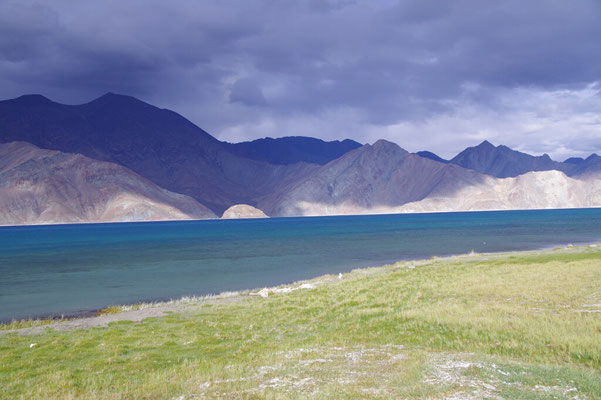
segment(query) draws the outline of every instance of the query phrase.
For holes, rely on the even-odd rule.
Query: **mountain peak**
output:
[[[27,94],[21,96],[11,100],[23,104],[28,105],[43,104],[52,103],[52,101],[44,96],[39,94]]]
[[[114,93],[112,92],[107,92],[101,96],[91,101],[91,103],[100,102],[106,102],[127,101],[131,101],[140,102],[144,103],[142,101],[132,96]]]
[[[403,154],[409,154],[409,152],[397,144],[393,142],[382,139],[378,139],[372,146],[367,145],[362,147],[365,151],[386,154],[392,154],[396,153]]]
[[[146,112],[160,109],[137,98],[132,96],[108,92],[107,93],[81,106],[90,110],[95,110],[102,109],[113,110],[116,112]]]
[[[399,147],[396,143],[383,139],[379,139],[371,146],[376,147],[388,147],[392,146]]]
[[[496,146],[495,146],[487,140],[482,141],[480,144],[475,147],[477,148],[496,148]]]

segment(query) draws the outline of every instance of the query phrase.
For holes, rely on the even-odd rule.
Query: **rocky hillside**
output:
[[[64,223],[169,220],[215,218],[214,213],[190,197],[170,192],[161,188],[130,170],[113,163],[97,161],[80,155],[40,149],[30,144],[19,142],[0,144],[0,225]]]
[[[594,207],[601,206],[601,174],[598,165],[601,158],[594,154],[570,170],[574,177],[568,177],[565,173],[555,170],[527,172],[514,178],[496,178],[451,163],[438,162],[422,154],[410,154],[395,144],[381,140],[372,146],[367,145],[348,153],[315,171],[304,180],[286,188],[273,203],[258,202],[275,216],[371,214],[386,213],[511,209]],[[496,165],[505,165],[505,172],[519,165],[510,163],[523,158],[530,161],[530,167],[541,167],[548,157],[535,157],[512,151],[508,152],[499,146],[501,153],[512,155]],[[482,156],[496,154],[495,147],[486,142],[483,146]],[[550,167],[564,164],[551,161]]]
[[[467,170],[456,165],[437,162],[408,152],[395,144],[384,140],[380,140],[372,145],[365,145],[358,149],[352,151],[312,172],[306,179],[286,188],[277,198],[269,198],[264,201],[259,201],[259,207],[267,210],[271,216],[351,214],[360,213],[364,210],[393,207],[425,198],[436,193],[450,194],[462,187],[480,183],[485,177],[473,171]]]

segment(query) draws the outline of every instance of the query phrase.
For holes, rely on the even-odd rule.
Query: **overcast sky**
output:
[[[547,153],[557,160],[601,151],[601,2],[596,0],[460,1],[428,0],[392,1],[280,1],[276,0],[180,1],[149,0],[55,1],[0,0],[0,98],[5,99],[36,92],[68,105],[87,102],[109,91],[133,96],[180,113],[221,140],[236,141],[294,135],[315,136],[326,140],[350,138],[366,144],[383,137],[411,151],[429,149],[446,158],[485,139],[533,154]]]

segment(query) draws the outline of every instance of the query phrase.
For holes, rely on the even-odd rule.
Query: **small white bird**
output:
[[[32,345],[31,343],[29,347],[32,348],[37,345],[35,344],[37,343],[32,343]]]
[[[338,279],[341,280],[342,278],[342,273],[339,273],[338,275]]]

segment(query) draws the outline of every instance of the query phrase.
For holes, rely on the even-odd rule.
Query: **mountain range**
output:
[[[601,174],[601,157],[595,154],[585,159],[570,158],[564,162],[554,161],[547,155],[537,157],[486,142],[466,149],[450,160],[445,160],[428,151],[410,153],[393,143],[382,140],[364,145],[351,140],[327,142],[311,137],[266,138],[240,143],[221,142],[176,112],[158,108],[132,97],[109,93],[88,103],[77,105],[59,104],[39,95],[28,95],[0,102],[0,224],[22,224],[216,218],[232,207],[226,217],[263,216],[285,216],[457,210],[601,206],[601,197],[596,190]]]

